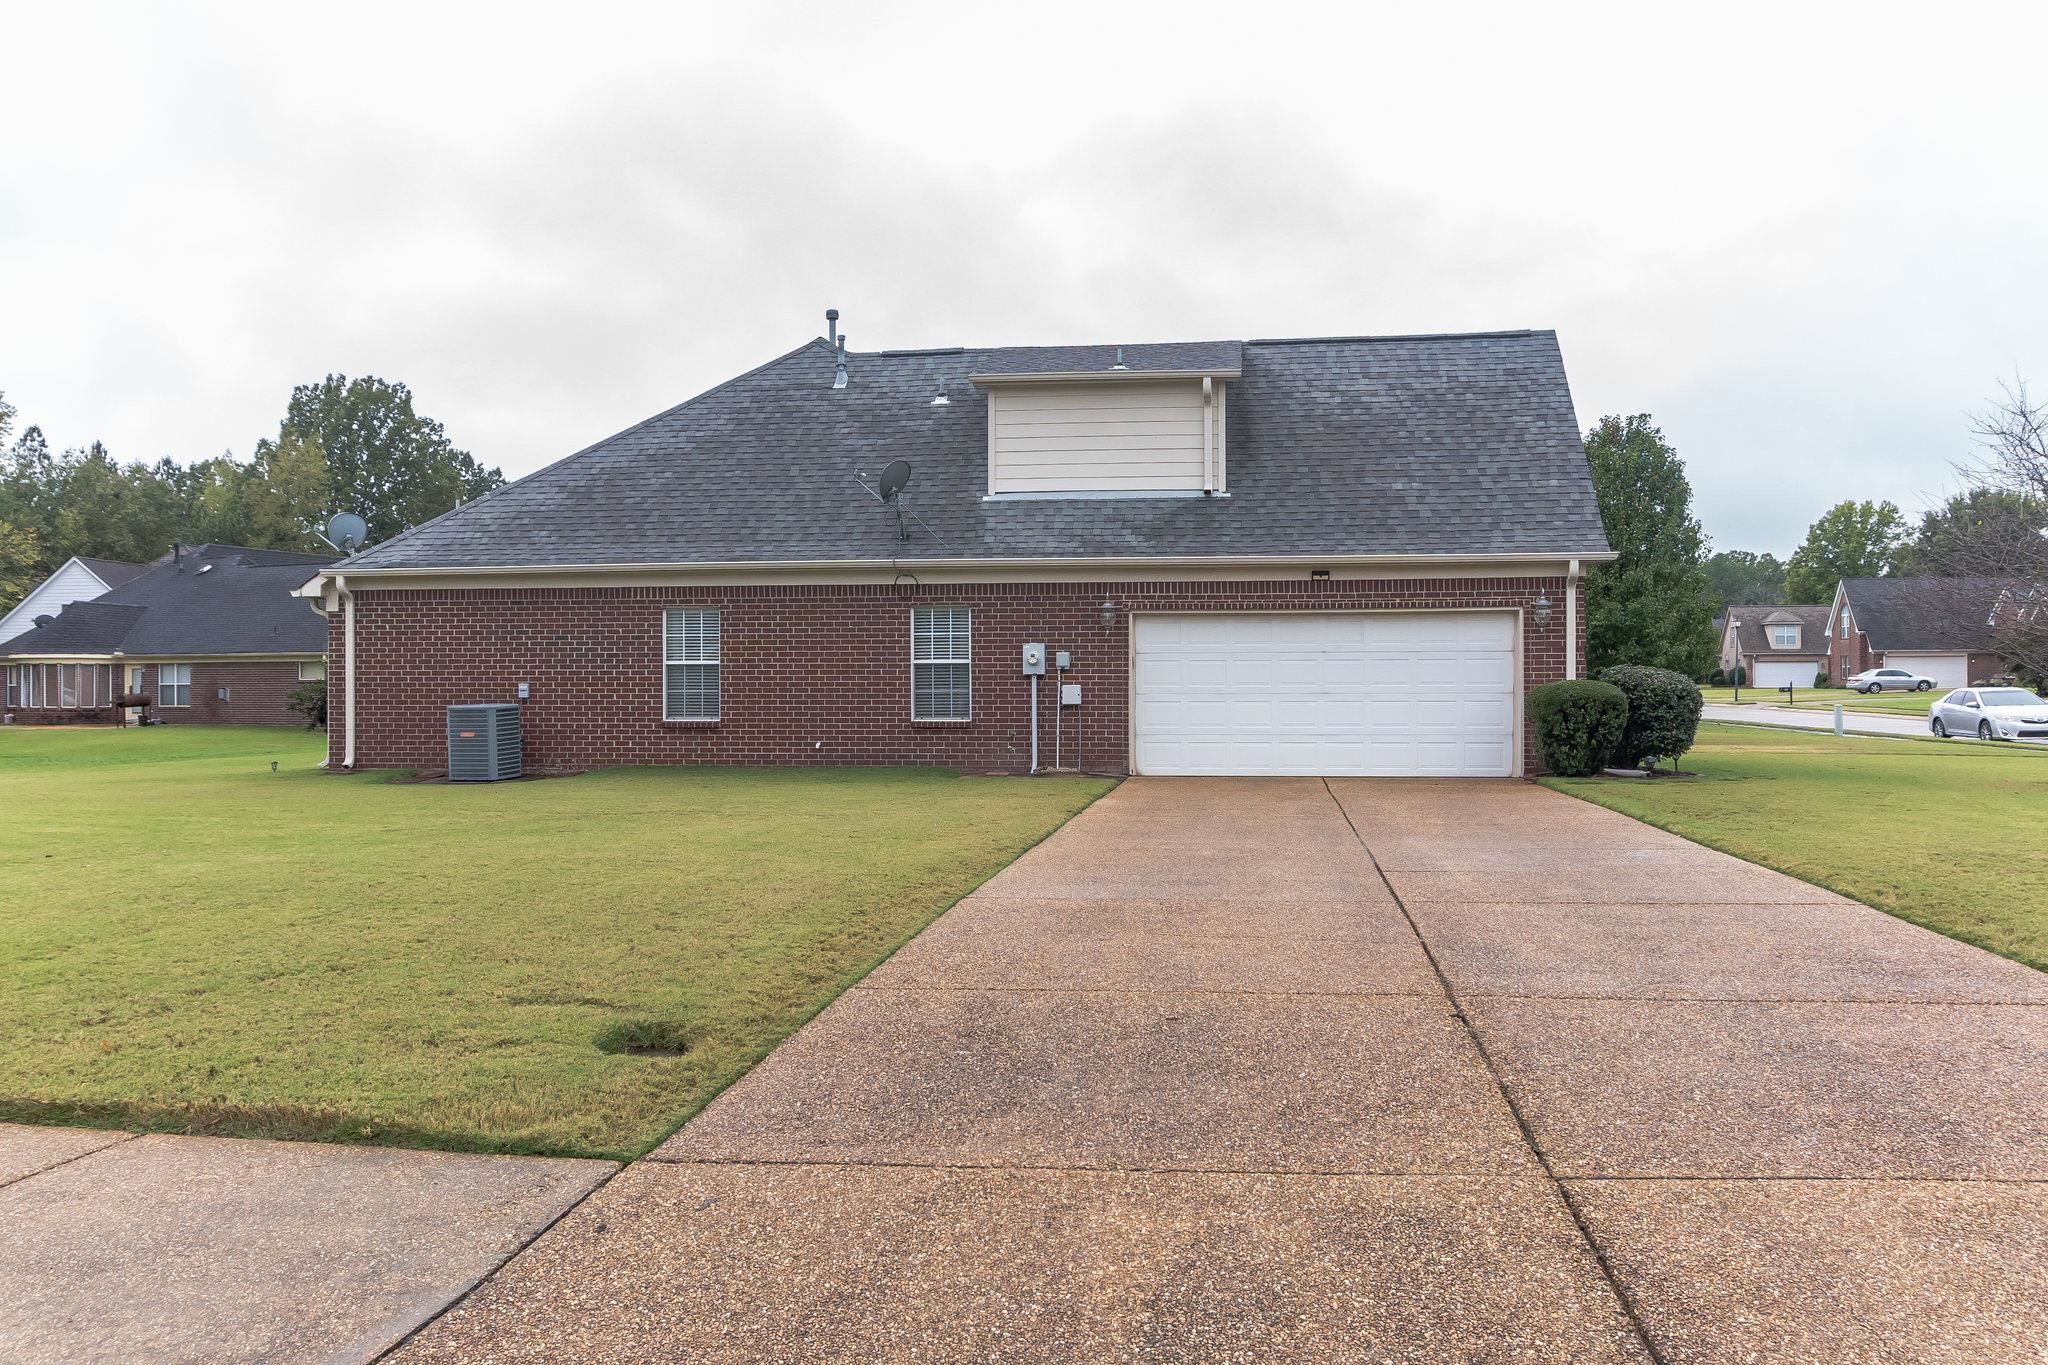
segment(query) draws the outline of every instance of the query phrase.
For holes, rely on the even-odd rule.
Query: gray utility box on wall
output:
[[[451,705],[447,710],[448,780],[453,781],[496,781],[518,778],[522,775],[520,707],[512,704]]]

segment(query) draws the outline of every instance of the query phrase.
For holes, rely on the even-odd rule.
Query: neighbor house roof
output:
[[[1841,581],[1840,592],[1848,602],[1856,628],[1864,632],[1874,651],[1959,651],[1988,649],[1991,642],[1990,616],[2002,586],[2000,580],[1985,578],[1926,577],[1847,578]]]
[[[0,657],[99,656],[105,655],[218,657],[238,655],[319,654],[326,648],[325,622],[292,592],[306,579],[309,570],[334,562],[332,557],[211,544],[183,549],[98,598],[70,604],[48,622],[0,644]]]
[[[1534,332],[1124,346],[1126,365],[1199,371],[1241,367],[1227,387],[1228,496],[987,498],[987,397],[968,376],[1104,369],[1115,361],[1111,346],[850,353],[848,388],[833,389],[834,351],[822,337],[672,409],[345,561],[350,571],[756,563],[848,563],[1339,556],[1608,556],[1608,551],[1555,334]],[[903,502],[910,539],[860,482],[900,457],[914,470]]]
[[[1787,606],[1775,605],[1732,606],[1728,613],[1738,621],[1737,641],[1740,653],[1788,657],[1825,656],[1829,648],[1827,632],[1831,606],[1824,604]],[[1795,650],[1775,649],[1770,644],[1768,628],[1772,624],[1795,624],[1802,625],[1801,646]]]
[[[110,589],[118,587],[147,570],[151,565],[117,560],[78,556],[78,562],[85,566]]]

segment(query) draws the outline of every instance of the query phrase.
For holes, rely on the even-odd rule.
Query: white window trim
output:
[[[302,682],[321,681],[326,681],[326,665],[324,660],[320,661],[301,661],[298,665],[298,680]],[[309,677],[306,670],[310,667],[317,667],[320,671],[317,676]]]
[[[912,607],[910,627],[910,715],[914,724],[958,725],[971,723],[973,719],[973,670],[972,647],[973,611],[968,606],[934,604]],[[921,665],[964,665],[968,668],[967,714],[960,716],[921,716],[917,714],[917,668]],[[965,655],[921,659],[917,657],[917,613],[932,611],[958,611],[967,614],[967,645]]]
[[[1769,627],[1771,647],[1775,649],[1794,650],[1800,648],[1800,628],[1795,625],[1774,625]],[[1781,632],[1789,636],[1788,640],[1779,638]]]
[[[191,709],[192,676],[190,663],[177,664],[158,664],[156,704],[159,709]],[[165,700],[166,689],[180,689],[185,700],[173,702]],[[181,682],[166,682],[166,670],[183,670]]]
[[[723,688],[722,655],[723,627],[721,609],[716,607],[682,607],[664,610],[662,624],[663,637],[662,704],[664,722],[674,724],[717,724],[722,718]],[[670,714],[668,707],[670,669],[684,666],[709,667],[715,669],[714,705],[712,714],[705,716],[684,716]],[[691,613],[707,616],[716,622],[718,645],[709,657],[687,657],[687,643],[685,656],[671,658],[668,651],[669,619],[678,614],[687,615]]]

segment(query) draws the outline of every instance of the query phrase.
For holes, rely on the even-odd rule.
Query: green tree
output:
[[[277,439],[260,442],[255,455],[260,466],[288,441],[310,442],[323,452],[333,504],[328,510],[353,510],[367,521],[371,542],[384,540],[504,483],[503,476],[452,445],[440,423],[416,413],[408,387],[376,378],[329,375],[321,382],[295,388]]]
[[[1782,605],[1786,566],[1772,554],[1737,550],[1716,552],[1704,563],[1712,592],[1720,611],[1732,605]]]
[[[13,609],[44,576],[41,548],[34,531],[0,520],[0,615]]]
[[[1810,528],[1806,540],[1788,562],[1784,600],[1793,604],[1831,602],[1839,580],[1848,577],[1874,577],[1893,573],[1907,530],[1898,506],[1890,502],[1842,501],[1821,516]]]
[[[1913,540],[1901,549],[1896,567],[1900,573],[1980,575],[1996,564],[2010,564],[2010,547],[2037,541],[2048,529],[2048,502],[2023,492],[1982,485],[1949,498],[1942,507],[1924,513]]]
[[[1714,597],[1704,565],[1704,537],[1690,510],[1691,492],[1681,460],[1646,414],[1605,417],[1586,437],[1586,449],[1605,530],[1619,558],[1589,571],[1586,588],[1589,669],[1595,671],[1619,664],[1639,664],[1700,676],[1713,666],[1717,643],[1713,633]]]
[[[276,549],[324,549],[311,532],[334,508],[329,468],[318,440],[292,430],[280,434],[278,441],[261,443],[250,473],[244,504],[249,526],[249,544]]]

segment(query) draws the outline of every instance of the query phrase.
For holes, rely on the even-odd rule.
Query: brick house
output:
[[[5,670],[5,717],[16,723],[68,720],[113,721],[120,715],[114,699],[137,694],[151,698],[150,718],[169,723],[303,724],[303,718],[287,709],[285,698],[301,681],[324,677],[325,623],[295,591],[311,570],[333,562],[331,557],[217,544],[181,547],[112,590],[37,618],[30,629],[0,644]]]
[[[1925,577],[1851,578],[1840,580],[1828,617],[1829,676],[1836,685],[1870,668],[1899,668],[1931,678],[1938,688],[1960,688],[1998,676],[2005,667],[1992,647],[1993,617],[2003,585],[1990,578]]]
[[[1521,705],[1527,687],[1582,671],[1581,571],[1610,558],[1554,334],[1515,334],[848,353],[842,337],[823,337],[433,521],[322,570],[301,590],[325,610],[337,674],[329,746],[332,767],[445,767],[445,708],[453,703],[518,702],[528,766],[542,770],[645,763],[938,765],[982,772],[1514,775],[1535,770]]]
[[[1743,669],[1743,685],[1762,689],[1811,688],[1829,669],[1828,621],[1831,608],[1824,605],[1739,605],[1729,607],[1723,619],[1719,665],[1724,672]]]

